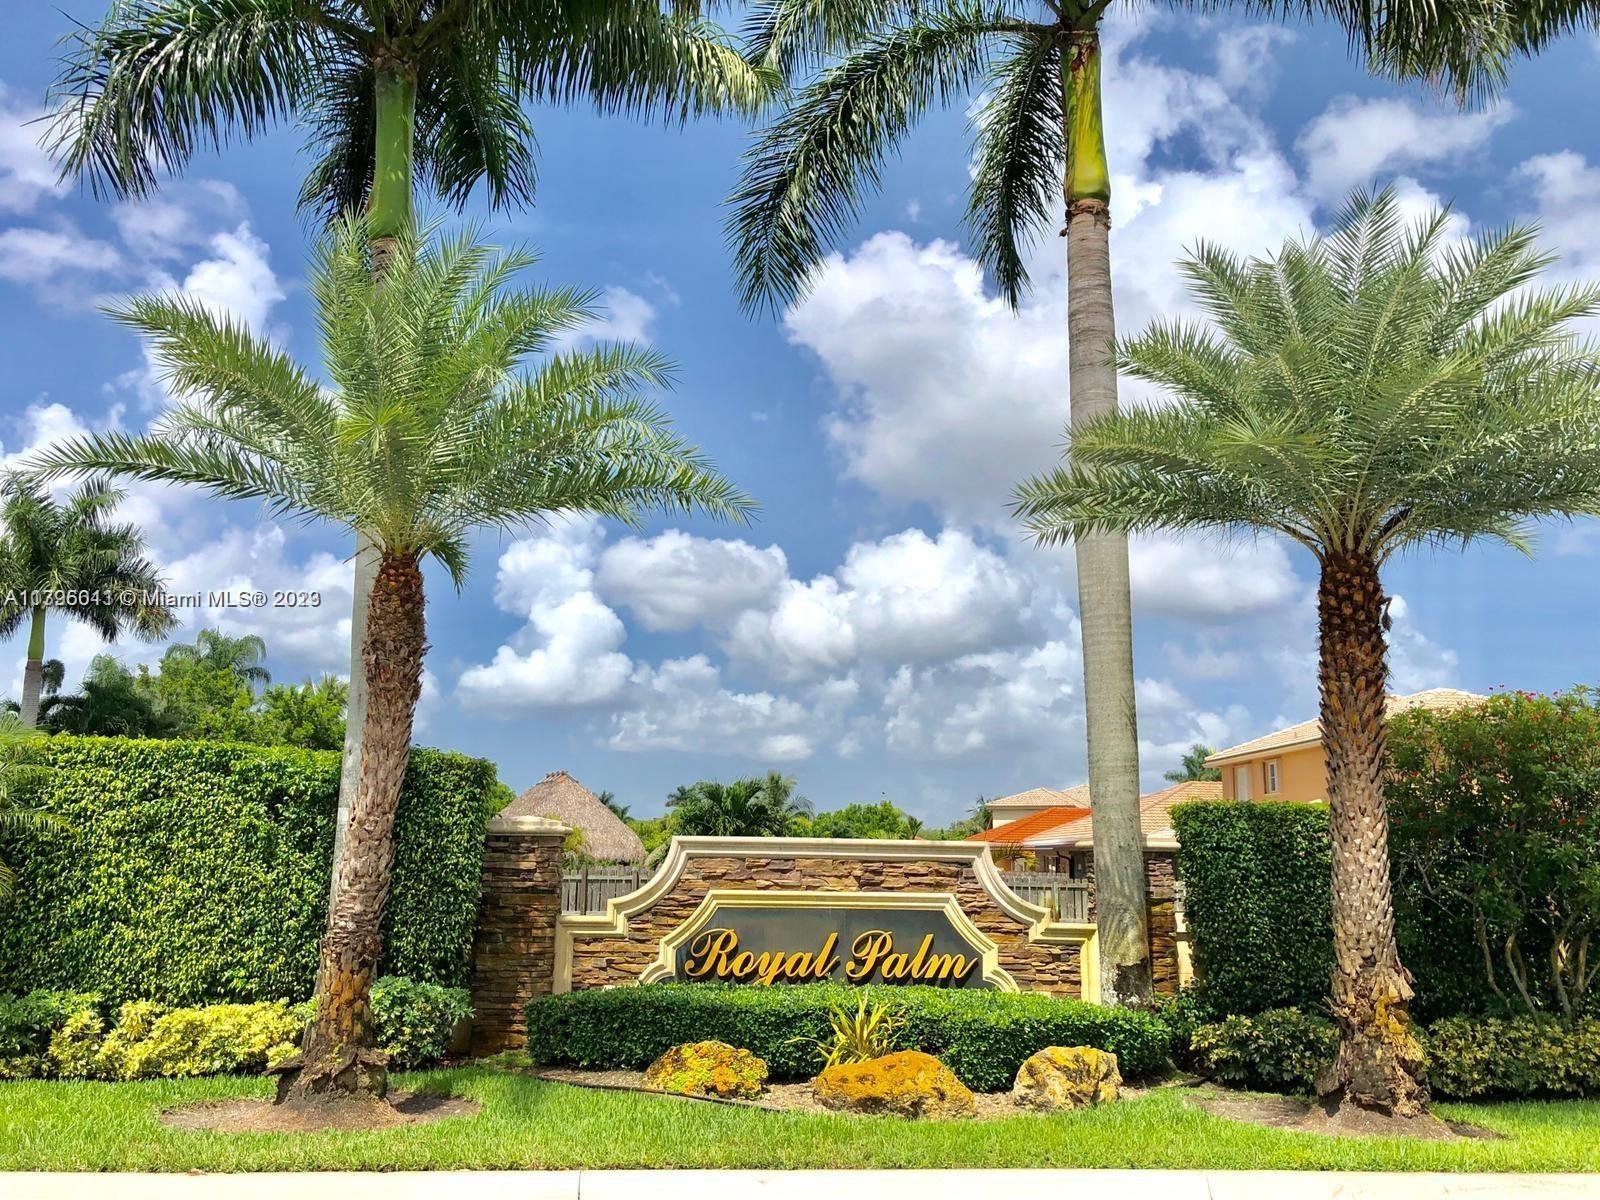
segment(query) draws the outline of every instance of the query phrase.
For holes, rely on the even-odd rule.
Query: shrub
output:
[[[51,768],[32,802],[71,821],[72,836],[18,834],[0,852],[20,867],[18,893],[0,916],[0,977],[14,987],[93,990],[112,1004],[131,999],[186,1005],[211,1000],[256,1001],[310,993],[325,915],[339,771],[338,753],[252,746],[60,736],[43,743],[39,759]],[[466,983],[478,902],[483,833],[496,776],[491,764],[454,754],[421,749],[413,753],[400,804],[393,892],[385,922],[385,972],[451,985]]]
[[[816,1042],[830,1040],[830,1015],[836,1007],[854,1008],[860,999],[899,1007],[904,1021],[895,1044],[939,1057],[970,1087],[984,1092],[1009,1089],[1021,1062],[1048,1045],[1089,1045],[1114,1052],[1129,1076],[1147,1075],[1167,1064],[1170,1032],[1157,1016],[1039,995],[921,987],[873,986],[859,989],[830,983],[760,987],[696,983],[651,985],[584,991],[534,999],[527,1008],[528,1054],[537,1062],[585,1067],[642,1069],[670,1047],[686,1042],[716,1040],[750,1050],[766,1061],[774,1078],[809,1078],[816,1068]]]
[[[870,1004],[867,996],[861,995],[854,1009],[842,1004],[831,1005],[828,1016],[829,1030],[827,1036],[811,1043],[823,1069],[842,1063],[857,1063],[881,1057],[896,1049],[899,1033],[905,1022],[900,1006],[881,1001]]]
[[[1317,1072],[1335,1056],[1339,1037],[1332,1021],[1291,1007],[1264,1011],[1251,1016],[1233,1014],[1219,1021],[1197,1025],[1190,1034],[1190,1054],[1196,1069],[1224,1083],[1258,1090],[1303,1093],[1313,1091]]]
[[[1175,806],[1172,815],[1179,842],[1178,871],[1185,884],[1185,915],[1192,936],[1203,998],[1218,1013],[1253,1013],[1278,1007],[1318,1005],[1326,994],[1332,967],[1330,892],[1331,869],[1326,806],[1300,803],[1194,802]]]
[[[1500,694],[1472,707],[1449,711],[1417,711],[1397,717],[1390,730],[1391,767],[1387,784],[1401,952],[1424,988],[1419,997],[1431,1013],[1477,1010],[1486,996],[1527,1016],[1556,1011],[1570,1022],[1587,1011],[1600,1013],[1600,993],[1589,993],[1588,945],[1600,941],[1600,693],[1582,687],[1561,695]]]
[[[391,1067],[404,1070],[439,1061],[445,1056],[455,1027],[473,1013],[467,990],[419,982],[402,977],[388,977],[379,980],[373,988],[372,999],[380,1045],[388,1054]]]
[[[172,1008],[150,1001],[124,1002],[109,1030],[93,996],[37,992],[21,997],[0,996],[0,1036],[10,1051],[0,1055],[0,1079],[55,1077],[69,1079],[143,1079],[262,1071],[291,1055],[314,1009],[310,1001],[292,1005],[285,1000]],[[399,1070],[431,1065],[443,1056],[456,1023],[472,1013],[467,991],[384,977],[373,986],[378,1042]]]
[[[1425,1028],[1423,1040],[1429,1061],[1429,1081],[1438,1095],[1453,1097],[1600,1096],[1600,1020],[1583,1020],[1568,1026],[1549,1019],[1458,1018],[1440,1020]]]

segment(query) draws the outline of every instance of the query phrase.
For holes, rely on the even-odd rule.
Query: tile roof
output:
[[[1169,811],[1174,804],[1196,800],[1215,800],[1223,798],[1221,781],[1184,781],[1140,797],[1140,817],[1141,831],[1147,841],[1170,841],[1175,838]],[[1059,846],[1091,843],[1092,839],[1092,816],[1084,816],[1028,837],[1025,844],[1032,846]]]
[[[965,839],[1003,845],[1021,844],[1036,847],[1088,844],[1092,839],[1092,816],[1087,804],[1087,790],[1085,786],[1069,790],[1083,797],[1084,804],[1053,806]],[[1169,812],[1173,805],[1184,801],[1222,799],[1222,784],[1217,781],[1185,781],[1140,797],[1141,831],[1148,841],[1171,841],[1174,837]]]
[[[1214,753],[1206,759],[1207,765],[1217,765],[1237,759],[1250,757],[1273,750],[1313,744],[1320,740],[1319,720],[1314,718]],[[1391,716],[1415,708],[1450,710],[1474,705],[1484,700],[1484,696],[1451,688],[1437,688],[1407,695],[1389,695],[1386,701],[1386,715]]]
[[[1037,807],[1046,808],[1065,806],[1082,806],[1088,803],[1088,784],[1081,784],[1065,789],[1038,787],[1008,796],[986,800],[986,807],[991,808]]]
[[[1063,805],[1055,805],[974,835],[965,840],[1007,845],[1018,844],[1028,837],[1048,831],[1086,816],[1090,810],[1086,807]]]

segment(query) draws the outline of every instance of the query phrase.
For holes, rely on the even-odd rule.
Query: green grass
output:
[[[34,1082],[0,1083],[0,1169],[199,1170],[647,1167],[1041,1167],[1557,1171],[1600,1171],[1600,1101],[1440,1106],[1441,1114],[1494,1129],[1505,1138],[1441,1144],[1394,1139],[1344,1139],[1258,1128],[1215,1118],[1185,1106],[1183,1089],[1167,1088],[1087,1113],[934,1124],[780,1113],[570,1087],[485,1068],[464,1068],[397,1077],[398,1088],[460,1094],[482,1102],[479,1115],[367,1134],[214,1134],[167,1130],[156,1118],[165,1107],[211,1098],[270,1094],[266,1080],[233,1078],[115,1084]]]

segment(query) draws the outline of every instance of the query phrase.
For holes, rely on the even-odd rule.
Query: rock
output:
[[[1048,1111],[1085,1108],[1119,1099],[1122,1080],[1115,1054],[1092,1047],[1070,1047],[1050,1046],[1032,1055],[1019,1068],[1012,1090],[1013,1101],[1019,1106]]]
[[[874,1114],[890,1114],[908,1117],[944,1118],[971,1117],[976,1110],[973,1094],[938,1058],[916,1051],[902,1051],[862,1062],[840,1064],[826,1068],[812,1083],[813,1093],[818,1102],[828,1109]]]
[[[736,1048],[718,1041],[703,1041],[672,1047],[655,1060],[646,1071],[643,1084],[647,1089],[689,1096],[750,1099],[760,1095],[768,1076],[768,1064],[748,1050]]]

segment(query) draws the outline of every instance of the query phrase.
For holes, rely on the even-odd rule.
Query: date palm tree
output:
[[[587,295],[569,290],[511,291],[511,278],[533,260],[521,252],[499,254],[462,236],[425,245],[404,232],[380,284],[370,271],[371,245],[365,226],[353,218],[318,247],[310,282],[321,332],[327,388],[262,339],[183,295],[136,298],[113,314],[143,335],[181,400],[143,436],[111,433],[72,440],[40,455],[42,471],[101,470],[135,478],[197,485],[224,499],[260,499],[274,514],[328,522],[368,537],[380,560],[360,650],[369,694],[359,778],[319,965],[316,1016],[280,1083],[279,1100],[304,1102],[319,1096],[383,1096],[386,1084],[383,1056],[375,1049],[370,999],[394,854],[394,814],[408,755],[425,649],[423,559],[437,559],[459,589],[467,574],[471,533],[483,527],[514,527],[563,513],[590,513],[635,523],[645,510],[699,511],[738,520],[751,503],[671,429],[645,393],[666,383],[672,368],[657,353],[622,344],[554,353],[554,337],[591,317]]]
[[[716,26],[700,17],[698,4],[593,0],[117,0],[100,26],[76,31],[53,93],[53,144],[64,174],[88,179],[97,194],[140,195],[153,189],[160,173],[181,171],[195,152],[256,136],[281,120],[302,122],[316,157],[299,194],[302,209],[329,221],[364,210],[374,238],[373,268],[381,271],[400,235],[412,223],[415,183],[459,210],[481,183],[492,209],[528,203],[535,186],[534,130],[523,105],[590,103],[599,110],[683,120],[692,115],[752,111],[772,92],[776,74],[747,64]],[[335,850],[341,845],[356,781],[366,697],[358,651],[377,557],[358,541],[352,605],[351,693]]]
[[[745,305],[791,302],[803,294],[811,271],[848,227],[864,191],[874,186],[900,140],[932,105],[966,102],[980,88],[989,98],[975,124],[974,165],[966,219],[974,252],[1011,306],[1027,291],[1026,247],[1040,232],[1058,227],[1056,196],[1065,206],[1070,421],[1075,423],[1117,408],[1117,380],[1109,358],[1115,332],[1109,246],[1111,179],[1102,122],[1100,27],[1111,0],[766,0],[750,20],[747,53],[753,61],[791,73],[829,62],[750,151],[728,226]],[[1094,822],[1102,994],[1110,1004],[1150,1000],[1144,869],[1138,811],[1139,773],[1128,552],[1123,536],[1101,531],[1076,541],[1089,779]],[[1407,0],[1380,6],[1325,0],[1292,4],[1269,1],[1246,6],[1250,11],[1331,18],[1342,26],[1379,72],[1433,79],[1464,96],[1492,91],[1512,53],[1532,53],[1561,32],[1594,24],[1596,0],[1563,0],[1540,6],[1502,4],[1499,0]]]
[[[1412,989],[1395,944],[1384,798],[1388,604],[1380,568],[1401,551],[1483,540],[1527,549],[1528,520],[1600,508],[1600,362],[1571,324],[1600,310],[1600,288],[1536,288],[1546,264],[1527,226],[1484,235],[1461,247],[1447,244],[1445,210],[1407,226],[1392,191],[1352,196],[1326,236],[1287,244],[1273,257],[1245,261],[1205,244],[1181,265],[1213,327],[1161,321],[1118,349],[1119,369],[1171,391],[1177,404],[1099,415],[1072,428],[1070,464],[1021,485],[1015,510],[1043,544],[1096,532],[1168,530],[1281,536],[1307,549],[1318,566],[1320,716],[1331,808],[1334,967],[1329,1000],[1341,1034],[1339,1054],[1318,1083],[1330,1101],[1411,1116],[1426,1104],[1420,1053],[1407,1016]]]
[[[134,525],[113,523],[111,517],[125,494],[101,481],[89,481],[58,501],[35,479],[15,473],[5,480],[0,519],[0,638],[8,638],[27,625],[28,637],[19,722],[26,728],[36,727],[45,676],[44,648],[47,616],[52,611],[87,624],[108,642],[129,631],[143,638],[158,638],[173,625],[173,614],[158,601],[163,579],[146,556],[142,534]]]

